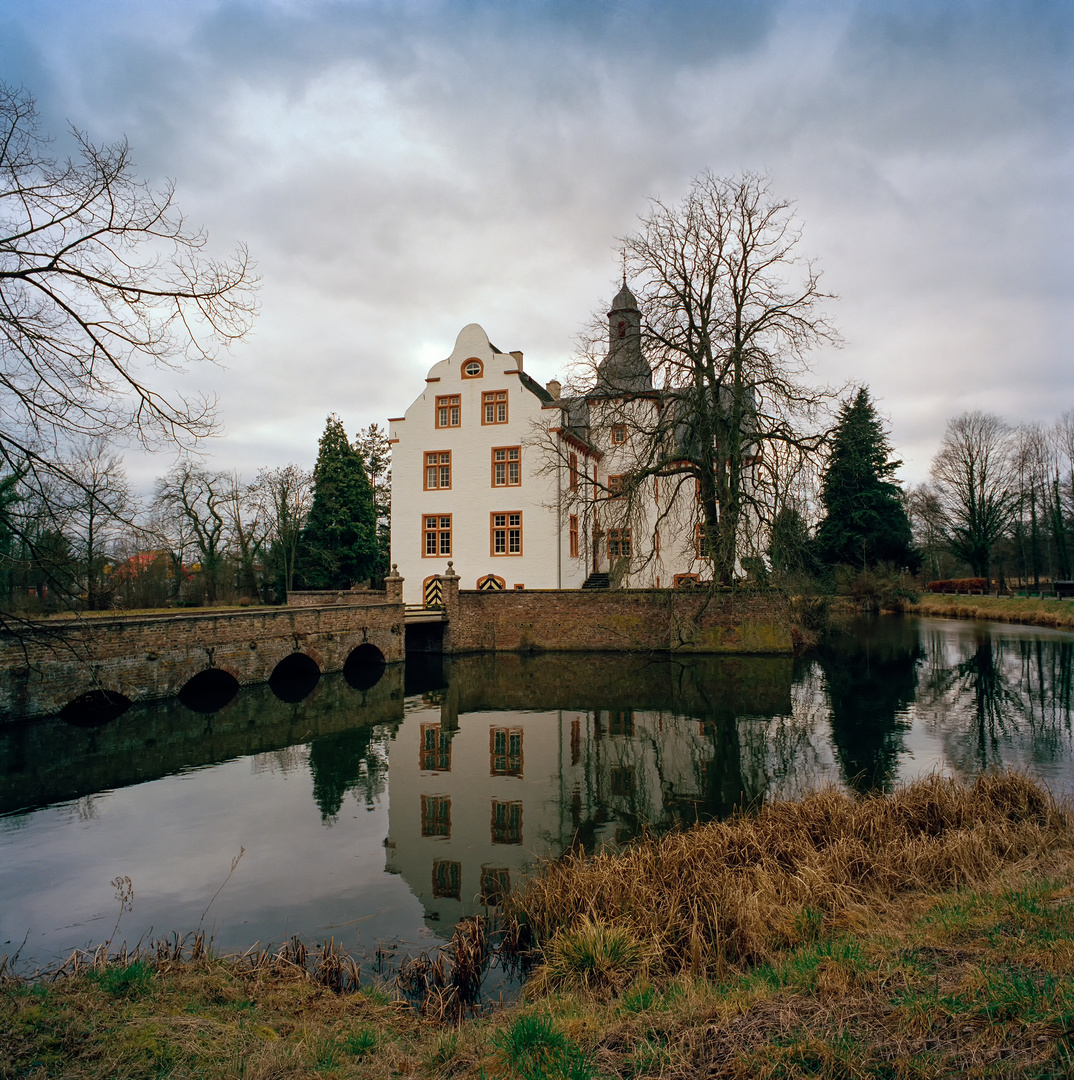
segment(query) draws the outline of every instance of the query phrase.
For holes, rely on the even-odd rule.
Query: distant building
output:
[[[608,314],[608,346],[591,390],[580,396],[562,398],[558,381],[542,387],[524,372],[522,352],[501,353],[478,324],[469,324],[459,334],[451,354],[430,369],[423,392],[402,416],[389,420],[392,446],[392,560],[403,577],[406,602],[421,602],[430,583],[452,562],[463,589],[576,588],[585,584],[617,587],[666,587],[711,577],[701,546],[696,484],[692,476],[650,476],[637,485],[630,480],[647,451],[643,434],[652,430],[666,405],[641,349],[640,316],[634,295],[624,283]]]

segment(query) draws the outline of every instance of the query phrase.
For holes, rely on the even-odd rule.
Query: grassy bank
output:
[[[538,963],[523,1004],[447,1025],[375,991],[354,989],[348,966],[330,949],[306,964],[294,950],[222,960],[173,948],[118,962],[74,965],[55,978],[4,979],[0,996],[0,1077],[458,1077],[462,1078],[733,1077],[1058,1077],[1074,1073],[1074,816],[1022,776],[988,777],[969,787],[934,779],[885,797],[858,801],[831,791],[764,809],[760,814],[636,845],[622,855],[552,861],[510,904],[518,941],[530,947]]]
[[[924,594],[905,609],[910,613],[922,615],[964,619],[978,619],[1017,623],[1074,631],[1074,601],[1047,598],[936,595]]]

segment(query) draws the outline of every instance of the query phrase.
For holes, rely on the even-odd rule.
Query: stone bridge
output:
[[[389,578],[384,592],[344,594],[325,606],[294,606],[154,616],[113,616],[43,621],[0,636],[0,718],[7,720],[58,712],[79,703],[100,708],[178,696],[193,707],[220,707],[243,685],[269,682],[283,699],[299,700],[321,673],[403,661],[405,653],[402,578]]]

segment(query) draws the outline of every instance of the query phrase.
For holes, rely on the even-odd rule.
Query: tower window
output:
[[[623,320],[619,320],[617,325],[618,337],[620,339],[624,339],[626,335],[626,322]]]

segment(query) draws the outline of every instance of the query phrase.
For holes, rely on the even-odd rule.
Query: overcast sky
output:
[[[143,178],[176,181],[178,206],[207,230],[219,255],[246,241],[263,277],[258,325],[221,368],[189,370],[186,388],[217,393],[226,437],[208,448],[212,463],[252,475],[261,465],[312,464],[327,413],[339,412],[349,431],[401,414],[421,390],[428,366],[449,354],[460,327],[478,321],[501,350],[523,350],[527,370],[543,382],[564,372],[585,321],[615,294],[619,269],[616,238],[632,231],[651,196],[678,201],[698,172],[768,171],[774,193],[795,200],[804,231],[801,251],[819,260],[845,346],[812,354],[818,382],[866,382],[888,418],[906,481],[924,480],[947,418],[969,407],[995,411],[1012,421],[1050,421],[1074,405],[1074,93],[1074,4],[1067,0],[708,0],[474,0],[0,0],[0,77],[34,94],[46,129],[61,133],[68,121],[102,143],[126,135]],[[170,464],[163,456],[131,466],[142,485]]]

